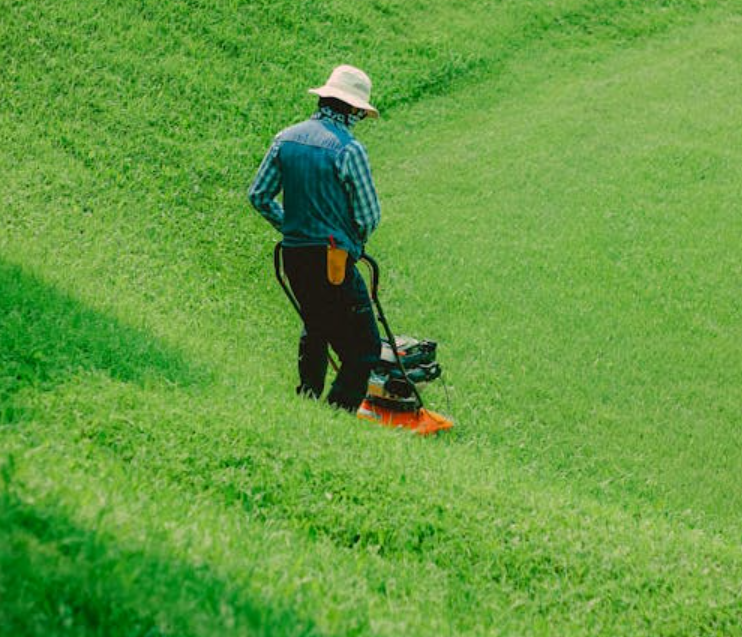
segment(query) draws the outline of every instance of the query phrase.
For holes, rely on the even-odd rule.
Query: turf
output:
[[[740,161],[742,111],[737,80],[742,51],[742,6],[735,2],[438,2],[169,2],[0,4],[0,127],[2,180],[0,226],[0,631],[10,635],[742,635],[742,496],[738,476],[742,455],[739,408],[742,380]],[[385,220],[368,248],[382,265],[384,308],[398,331],[437,339],[450,390],[450,406],[440,386],[425,390],[431,404],[457,418],[454,433],[432,440],[384,430],[293,397],[296,319],[271,277],[272,229],[246,206],[245,190],[273,133],[312,111],[306,91],[342,60],[369,70],[383,118],[358,127],[371,155]]]

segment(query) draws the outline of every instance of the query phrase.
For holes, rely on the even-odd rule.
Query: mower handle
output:
[[[377,263],[374,259],[364,252],[359,259],[359,261],[364,261],[369,268],[370,276],[371,298],[377,310],[378,318],[387,336],[387,340],[392,351],[400,371],[403,377],[408,384],[415,396],[418,404],[418,410],[423,407],[423,402],[419,391],[414,383],[410,379],[403,363],[397,347],[396,339],[389,325],[378,297],[379,267]]]
[[[371,290],[370,290],[372,299],[377,303],[378,299],[379,267],[375,259],[374,259],[369,255],[363,252],[358,261],[364,261],[369,268],[370,274],[370,284]]]

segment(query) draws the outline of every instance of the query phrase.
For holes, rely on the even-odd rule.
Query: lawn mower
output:
[[[441,377],[441,365],[436,361],[437,345],[435,341],[404,336],[394,337],[378,298],[379,266],[373,258],[364,253],[358,261],[368,267],[371,299],[376,311],[376,316],[386,335],[382,340],[381,356],[371,372],[367,393],[357,412],[357,417],[391,427],[402,427],[424,436],[453,428],[453,421],[424,407],[420,392],[425,385]],[[301,309],[283,269],[282,245],[279,241],[274,249],[274,263],[277,280],[301,318]],[[339,369],[338,364],[330,354],[329,361],[335,371]]]

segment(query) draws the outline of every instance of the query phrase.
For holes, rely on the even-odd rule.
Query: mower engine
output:
[[[407,336],[398,336],[395,340],[399,356],[406,373],[407,379],[400,369],[388,340],[382,338],[382,349],[380,359],[370,375],[366,401],[381,408],[397,412],[413,412],[420,408],[414,388],[409,383],[413,383],[419,392],[427,383],[440,377],[442,370],[436,359],[437,342],[425,339],[420,340]]]

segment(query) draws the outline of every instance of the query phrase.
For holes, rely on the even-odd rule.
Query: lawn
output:
[[[742,634],[741,321],[742,222],[737,211],[742,181],[742,110],[738,82],[742,48],[742,4],[729,1],[393,2],[175,2],[107,3],[87,1],[73,4],[0,2],[0,165],[3,175],[0,220],[0,633],[11,635],[492,635],[729,636]],[[454,415],[454,431],[428,440],[371,425],[293,396],[297,319],[271,275],[274,231],[248,207],[245,190],[274,132],[312,113],[307,93],[340,61],[368,69],[383,119],[361,124],[356,133],[367,144],[383,208],[383,223],[368,247],[381,266],[383,304],[395,330],[438,340],[450,396],[437,386],[425,390],[431,406]]]

